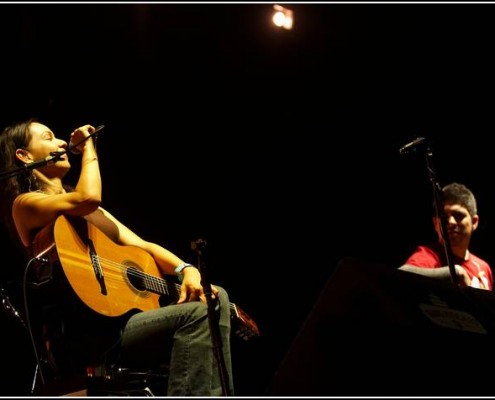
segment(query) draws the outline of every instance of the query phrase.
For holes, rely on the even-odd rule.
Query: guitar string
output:
[[[136,268],[135,266],[122,264],[109,259],[103,258],[99,256],[98,258],[101,264],[105,263],[106,266],[108,266],[115,271],[124,273],[131,278],[134,277],[141,278],[144,284],[145,288],[149,290],[151,284],[151,289],[159,290],[159,294],[171,295],[169,288],[175,289],[176,294],[180,293],[180,286],[174,282],[167,282],[165,278],[160,278],[144,272]]]

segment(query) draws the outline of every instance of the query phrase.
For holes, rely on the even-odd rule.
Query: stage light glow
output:
[[[273,23],[278,27],[285,28],[283,29],[291,30],[293,26],[294,20],[294,15],[293,11],[289,9],[276,4],[273,5],[274,13],[272,17]]]

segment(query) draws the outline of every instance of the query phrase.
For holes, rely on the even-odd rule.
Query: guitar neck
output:
[[[135,274],[141,281],[142,287],[148,291],[160,295],[162,295],[173,300],[177,300],[180,296],[180,284],[177,283],[171,280],[167,280],[166,278],[154,276],[141,271],[136,270]]]
[[[232,321],[237,322],[235,329],[236,334],[246,340],[254,336],[260,336],[260,333],[257,324],[238,306],[230,301],[229,305]],[[171,281],[167,281],[167,279],[154,276],[141,272],[140,274],[145,275],[143,281],[147,290],[156,294],[161,295],[174,300],[178,299],[180,295],[180,284]]]

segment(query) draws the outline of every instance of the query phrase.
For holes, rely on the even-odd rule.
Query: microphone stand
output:
[[[37,352],[36,347],[33,341],[32,331],[30,327],[25,322],[18,311],[11,302],[6,290],[0,284],[0,295],[2,302],[3,308],[13,316],[14,316],[17,321],[19,321],[22,326],[26,331],[30,337],[32,342],[34,354],[36,362],[31,389],[31,394],[35,393],[34,392],[37,380],[38,374],[40,375],[42,383],[44,384],[44,378],[41,370],[40,363]]]
[[[25,164],[21,167],[12,170],[4,171],[0,174],[0,180],[8,179],[20,174],[24,173],[29,170],[36,169],[55,162],[59,160],[67,151],[63,151],[61,152],[54,152],[50,153],[51,155],[42,160],[29,163]]]
[[[0,180],[8,179],[25,172],[33,169],[39,168],[57,161],[65,154],[69,151],[74,152],[76,147],[82,143],[90,138],[94,138],[96,140],[97,136],[101,130],[105,128],[105,125],[101,125],[96,127],[94,131],[89,135],[85,137],[78,142],[74,144],[70,143],[69,147],[65,150],[52,152],[45,159],[25,164],[21,167],[12,170],[0,172]]]
[[[433,155],[429,143],[426,145],[426,161],[428,174],[433,190],[435,213],[440,222],[440,227],[443,246],[452,282],[457,288],[459,285],[459,278],[456,273],[454,259],[449,236],[448,235],[447,220],[444,209],[444,205],[443,192],[438,182],[433,166]]]
[[[16,321],[17,319],[25,329],[29,329],[28,328],[17,309],[14,306],[11,302],[9,297],[6,291],[3,286],[0,285],[0,296],[4,310],[5,310],[15,317]]]
[[[195,241],[191,242],[191,249],[197,254],[197,264],[201,274],[201,282],[207,300],[209,325],[214,354],[217,361],[222,388],[223,396],[230,396],[227,371],[222,349],[222,341],[219,328],[219,319],[220,311],[216,312],[215,309],[215,304],[211,298],[212,292],[211,287],[211,283],[209,279],[208,272],[204,260],[203,253],[206,247],[206,242],[202,239],[198,239]]]
[[[4,288],[0,286],[0,293],[4,309],[10,312],[21,324],[25,328],[29,335],[33,346],[33,350],[36,361],[35,369],[31,389],[31,394],[35,393],[34,392],[38,376],[39,375],[43,384],[45,383],[40,361],[32,333],[29,321],[29,317],[27,317],[27,325],[12,304]],[[31,163],[25,164],[21,167],[6,171],[0,172],[0,181],[5,180],[24,173],[33,169],[39,168],[57,161],[67,152],[65,151],[61,152],[53,152],[43,160],[37,161]],[[26,272],[31,262],[36,259],[31,259],[26,268]],[[27,305],[26,303],[25,308],[26,315],[28,316]],[[25,281],[23,285],[25,291]]]

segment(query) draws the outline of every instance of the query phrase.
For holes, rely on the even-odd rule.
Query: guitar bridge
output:
[[[107,295],[107,290],[104,277],[102,268],[92,240],[88,238],[88,243],[89,253],[91,261],[95,274],[97,280],[100,285],[100,290],[102,295]]]

